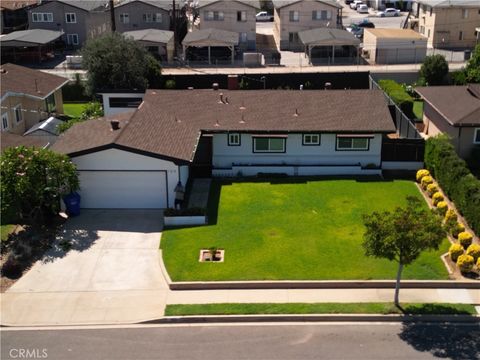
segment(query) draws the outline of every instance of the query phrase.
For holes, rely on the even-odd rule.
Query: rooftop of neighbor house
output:
[[[419,33],[411,29],[407,29],[385,28],[365,28],[365,32],[366,31],[372,34],[378,38],[393,39],[422,39],[427,40],[427,38]]]
[[[80,0],[48,0],[46,1],[45,0],[41,1],[42,4],[50,2],[55,1],[69,5],[86,11],[103,11],[107,9],[109,1],[107,0],[90,0],[86,1]]]
[[[418,3],[422,5],[426,5],[430,6],[434,8],[446,8],[461,7],[465,7],[480,8],[480,2],[477,0],[419,0]]]
[[[140,2],[146,4],[168,11],[172,9],[172,1],[170,0],[119,0],[115,6],[116,8],[132,3]],[[178,4],[176,6],[178,9]]]
[[[31,6],[36,4],[40,1],[38,0],[2,0],[0,3],[0,9],[12,10],[16,10]]]
[[[44,148],[50,143],[45,137],[29,136],[24,136],[10,133],[3,131],[0,136],[1,140],[1,152],[8,148],[20,146]]]
[[[419,87],[415,89],[418,94],[447,120],[452,126],[476,126],[480,125],[480,84],[470,84],[466,86],[439,86]]]
[[[260,1],[258,0],[236,0],[237,2],[242,3],[246,5],[250,6],[256,9],[260,9],[261,8]],[[198,5],[197,7],[198,9],[221,1],[222,0],[200,0],[198,1]]]
[[[287,6],[304,1],[302,0],[273,0],[273,4],[275,8],[280,9],[286,6]],[[343,7],[334,0],[306,0],[309,1],[313,1],[326,4],[340,9]]]
[[[48,96],[53,92],[69,82],[68,79],[55,75],[45,73],[40,71],[9,63],[0,66],[1,95],[2,99],[7,93],[18,94],[23,94],[43,99]]]
[[[220,133],[229,131],[262,134],[287,134],[291,132],[318,132],[367,134],[395,132],[395,127],[382,92],[378,90],[257,90],[253,91],[231,90],[148,90],[143,102],[135,112],[86,122],[75,125],[61,136],[53,146],[54,150],[74,156],[107,146],[132,149],[145,153],[187,162],[192,160],[201,133]],[[109,122],[113,119],[119,120],[120,130],[112,130]]]

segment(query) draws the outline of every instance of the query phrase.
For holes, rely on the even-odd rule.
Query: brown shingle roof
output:
[[[476,126],[480,125],[480,98],[474,94],[480,93],[480,85],[469,85],[467,86],[441,86],[419,87],[415,89],[418,94],[435,109],[453,126]]]
[[[10,133],[6,132],[1,132],[1,151],[3,152],[5,149],[13,147],[20,146],[33,147],[31,146],[42,148],[48,145],[49,142],[44,137],[38,136],[24,136]]]
[[[284,91],[280,90],[234,91],[191,90],[148,90],[142,104],[116,138],[109,137],[109,125],[104,122],[86,122],[74,127],[66,133],[63,139],[58,140],[54,146],[55,150],[70,154],[110,143],[149,153],[187,161],[192,159],[200,133],[233,131],[266,133],[271,132],[303,132],[310,131],[348,133],[386,133],[395,132],[395,128],[382,92],[375,90]],[[228,104],[219,102],[221,92],[224,100],[228,98]]]
[[[46,73],[21,66],[8,63],[1,65],[0,77],[1,85],[1,97],[10,92],[24,94],[41,98],[45,98],[56,89],[62,86],[68,82],[68,79],[58,76]]]
[[[38,3],[38,0],[2,0],[0,3],[0,9],[15,10],[21,9],[27,7],[34,5]]]

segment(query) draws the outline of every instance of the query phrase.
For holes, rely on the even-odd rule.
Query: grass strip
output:
[[[209,315],[240,315],[263,314],[397,314],[420,315],[474,315],[478,313],[473,305],[463,304],[437,303],[409,303],[401,304],[403,310],[395,307],[393,303],[220,303],[218,304],[189,304],[167,305],[165,312],[166,316]]]

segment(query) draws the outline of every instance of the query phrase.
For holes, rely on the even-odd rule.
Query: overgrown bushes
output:
[[[386,92],[405,114],[410,118],[414,118],[413,110],[413,106],[414,100],[405,90],[402,85],[393,80],[385,79],[383,80],[379,80],[378,84],[382,89],[382,90]]]
[[[443,136],[430,138],[426,141],[425,156],[425,163],[426,167],[433,175],[449,199],[453,201],[457,209],[463,216],[474,231],[478,234],[480,233],[480,181],[472,175],[464,161],[458,157],[453,146],[447,137]]]

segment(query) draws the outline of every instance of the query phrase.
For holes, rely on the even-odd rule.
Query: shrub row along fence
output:
[[[473,175],[468,168],[464,160],[460,159],[455,151],[454,147],[446,136],[437,136],[439,137],[430,138],[426,141],[425,156],[425,166],[437,180],[439,184],[448,197],[453,201],[457,209],[462,215],[476,234],[480,234],[480,180]]]

